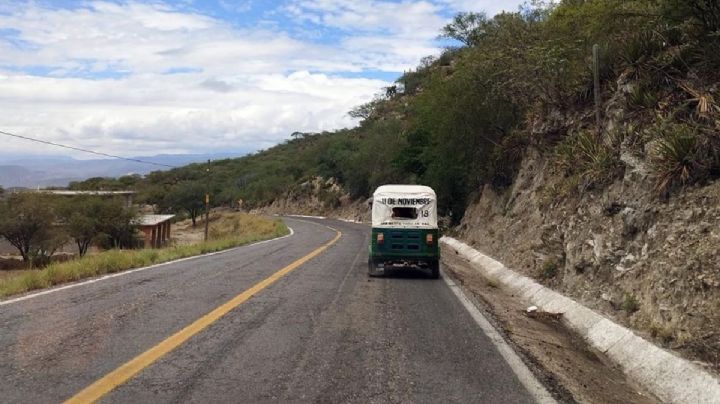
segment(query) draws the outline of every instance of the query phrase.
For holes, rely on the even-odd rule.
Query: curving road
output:
[[[0,303],[0,402],[58,402],[71,398],[92,384],[111,386],[100,402],[297,402],[522,403],[534,401],[505,360],[443,280],[427,280],[422,272],[400,273],[393,277],[369,279],[366,274],[368,227],[361,225],[328,220],[285,219],[295,235],[281,239],[138,271],[21,300]],[[183,341],[170,336],[289,265],[296,265],[275,282],[260,289]],[[138,374],[104,377],[153,347],[175,342],[177,347],[147,360]],[[338,230],[342,235],[325,250],[317,250],[338,237]]]

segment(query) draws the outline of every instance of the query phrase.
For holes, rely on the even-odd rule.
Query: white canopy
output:
[[[416,185],[385,185],[377,188],[373,195],[372,208],[372,227],[436,228],[437,228],[437,199],[435,193],[431,187]]]

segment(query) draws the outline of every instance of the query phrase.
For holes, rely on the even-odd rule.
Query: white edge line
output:
[[[326,217],[322,216],[301,215],[296,215],[292,214],[294,215],[283,215],[285,216],[299,218],[304,218],[321,219],[327,219]]]
[[[499,333],[483,315],[465,294],[460,287],[443,272],[442,278],[481,329],[489,338],[523,385],[538,403],[557,403],[556,401],[543,385],[538,380]]]
[[[293,236],[295,231],[290,227],[286,226],[289,230],[289,234],[271,239],[256,242],[223,250],[179,259],[156,264],[149,266],[127,270],[83,281],[80,281],[66,285],[52,288],[11,299],[0,301],[0,306],[11,304],[60,291],[101,281],[159,267],[200,258],[227,253],[239,249],[276,241]]]

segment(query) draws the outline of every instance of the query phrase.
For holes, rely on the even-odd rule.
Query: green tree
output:
[[[382,100],[376,99],[372,101],[361,105],[354,108],[350,111],[348,113],[351,117],[366,120],[374,116],[374,115],[378,110],[382,103]]]
[[[681,23],[688,22],[695,27],[700,35],[717,35],[720,30],[720,3],[716,0],[665,0],[663,6],[663,12],[665,16],[677,23]]]
[[[136,238],[138,214],[134,209],[126,207],[122,201],[118,199],[111,199],[99,204],[93,214],[98,216],[94,218],[98,224],[98,230],[100,230],[100,237],[104,237],[112,248],[132,248],[136,246]]]
[[[85,215],[79,212],[73,212],[62,219],[64,223],[69,236],[74,240],[78,248],[78,252],[79,256],[84,256],[92,242],[97,236],[99,234],[96,223],[94,218]]]
[[[172,186],[162,198],[159,202],[158,207],[163,211],[177,212],[184,211],[188,214],[192,221],[193,228],[196,226],[196,219],[201,213],[204,207],[204,196],[207,190],[207,186],[197,181],[184,181]]]
[[[4,237],[10,244],[17,248],[24,261],[39,266],[47,263],[52,255],[65,241],[64,233],[55,225],[57,217],[53,205],[53,200],[46,195],[34,193],[17,193],[11,195],[0,203],[0,236]]]
[[[122,233],[122,231],[114,231],[110,229],[116,226],[108,223],[113,223],[119,219],[111,217],[119,213],[121,216],[120,221],[126,220],[129,218],[122,218],[127,215],[119,209],[116,201],[105,199],[95,196],[66,198],[59,202],[58,207],[58,213],[64,224],[67,234],[73,239],[77,246],[79,255],[84,256],[93,242],[98,240],[104,236],[108,236],[105,232],[116,234]],[[121,238],[127,238],[127,235],[118,238],[118,243]]]
[[[138,183],[142,180],[142,176],[135,174],[127,175],[121,177],[117,179],[118,186],[112,187],[115,189],[128,190],[138,185]]]
[[[471,46],[477,43],[485,33],[483,27],[487,22],[486,14],[482,13],[468,12],[461,12],[454,17],[452,22],[443,27],[440,36],[444,38],[454,39],[461,42],[467,46]]]

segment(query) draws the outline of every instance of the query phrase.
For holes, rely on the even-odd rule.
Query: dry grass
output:
[[[42,270],[26,271],[0,280],[0,297],[17,294],[92,277],[160,263],[191,256],[218,251],[287,234],[290,230],[279,220],[273,220],[245,214],[222,216],[211,228],[209,241],[191,245],[176,246],[159,249],[127,250],[111,250],[71,261],[52,264]]]

